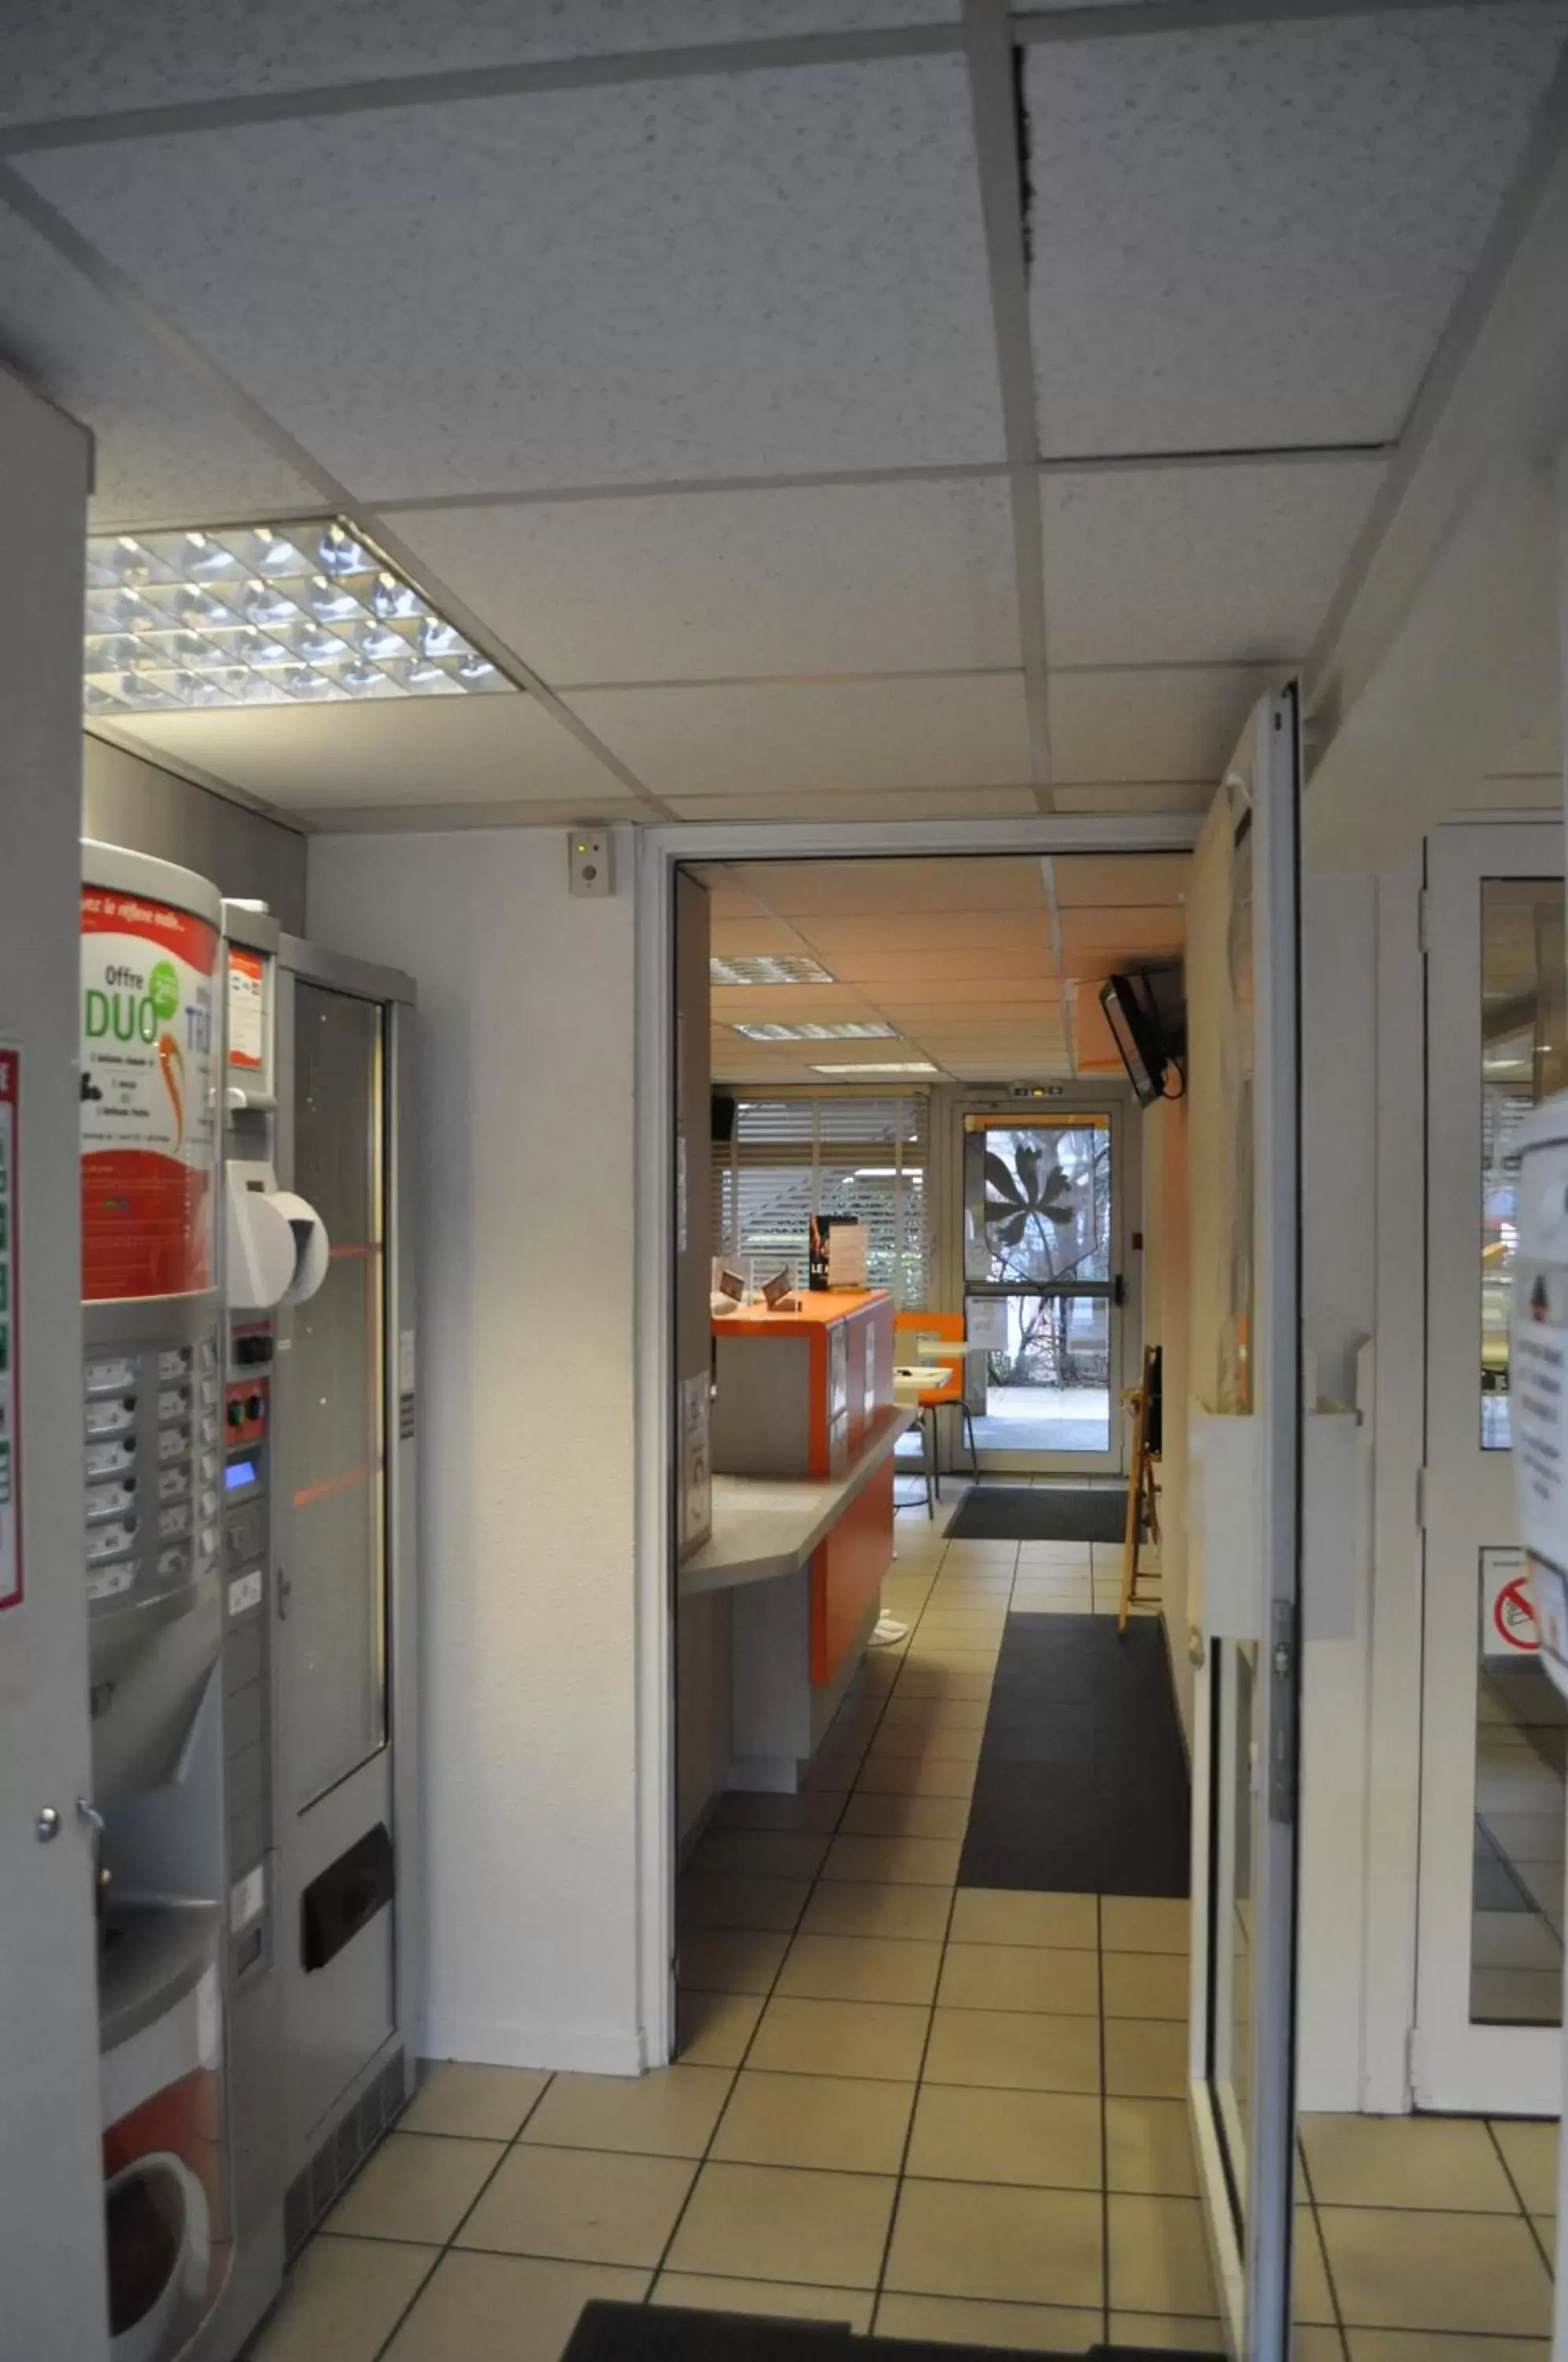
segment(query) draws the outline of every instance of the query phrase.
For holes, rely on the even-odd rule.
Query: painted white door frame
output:
[[[1477,1662],[1478,1551],[1510,1545],[1517,1540],[1511,1453],[1481,1448],[1482,1031],[1481,896],[1484,878],[1562,877],[1563,833],[1558,824],[1497,822],[1443,828],[1430,840],[1428,900],[1427,1209],[1428,1212],[1426,1552],[1419,1927],[1412,2083],[1416,2105],[1461,2111],[1556,2113],[1562,2088],[1562,2039],[1556,2028],[1472,2024],[1470,1997]]]
[[[673,876],[681,862],[868,857],[1184,852],[1194,846],[1201,822],[1195,816],[1043,816],[1008,821],[818,824],[700,824],[624,833],[623,847],[635,872],[636,915],[635,1089],[636,1260],[635,1321],[637,1415],[636,1540],[637,1694],[638,1989],[642,2058],[650,2068],[668,2061],[674,2046],[673,1900],[675,1842],[671,1370],[673,1366]]]

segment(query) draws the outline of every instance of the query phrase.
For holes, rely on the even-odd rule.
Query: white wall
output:
[[[427,2050],[472,2060],[633,2072],[643,2063],[638,2021],[634,1546],[634,910],[629,844],[615,847],[622,892],[608,901],[569,898],[564,831],[314,838],[308,876],[311,936],[332,948],[405,968],[417,978],[416,1080],[420,1183],[421,1568],[429,1978]]]

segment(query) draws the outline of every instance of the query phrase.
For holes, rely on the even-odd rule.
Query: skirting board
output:
[[[639,2076],[646,2067],[646,2041],[642,2032],[577,2026],[544,2026],[519,2022],[433,2017],[427,2032],[424,2054],[434,2059],[558,2071]]]

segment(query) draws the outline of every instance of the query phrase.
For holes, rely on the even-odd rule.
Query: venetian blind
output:
[[[856,1219],[867,1228],[868,1284],[889,1290],[898,1307],[922,1308],[926,1302],[928,1245],[925,1205],[929,1100],[924,1091],[861,1096],[806,1093],[737,1098],[732,1139],[713,1145],[713,1233],[715,1253],[745,1275],[754,1265],[757,1282],[784,1267],[797,1287],[807,1284],[810,1218],[814,1214]]]

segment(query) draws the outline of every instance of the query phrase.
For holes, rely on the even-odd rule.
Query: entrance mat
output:
[[[1161,1620],[1139,1616],[1120,1637],[1114,1617],[1012,1613],[1006,1619],[957,1878],[962,1886],[1180,1897],[1189,1893],[1189,1797],[1187,1772]]]
[[[1126,1514],[1126,1492],[1124,1487],[1094,1489],[1062,1486],[1032,1487],[1023,1485],[978,1486],[970,1490],[948,1527],[948,1540],[1076,1540],[1119,1544],[1123,1540]]]
[[[867,2341],[835,2324],[594,2300],[586,2304],[561,2362],[834,2362],[871,2350]],[[874,2351],[889,2362],[1017,2362],[1010,2349],[893,2338],[877,2340]],[[1099,2345],[1088,2350],[1090,2362],[1195,2362],[1190,2351]],[[1209,2362],[1224,2362],[1217,2354]]]

